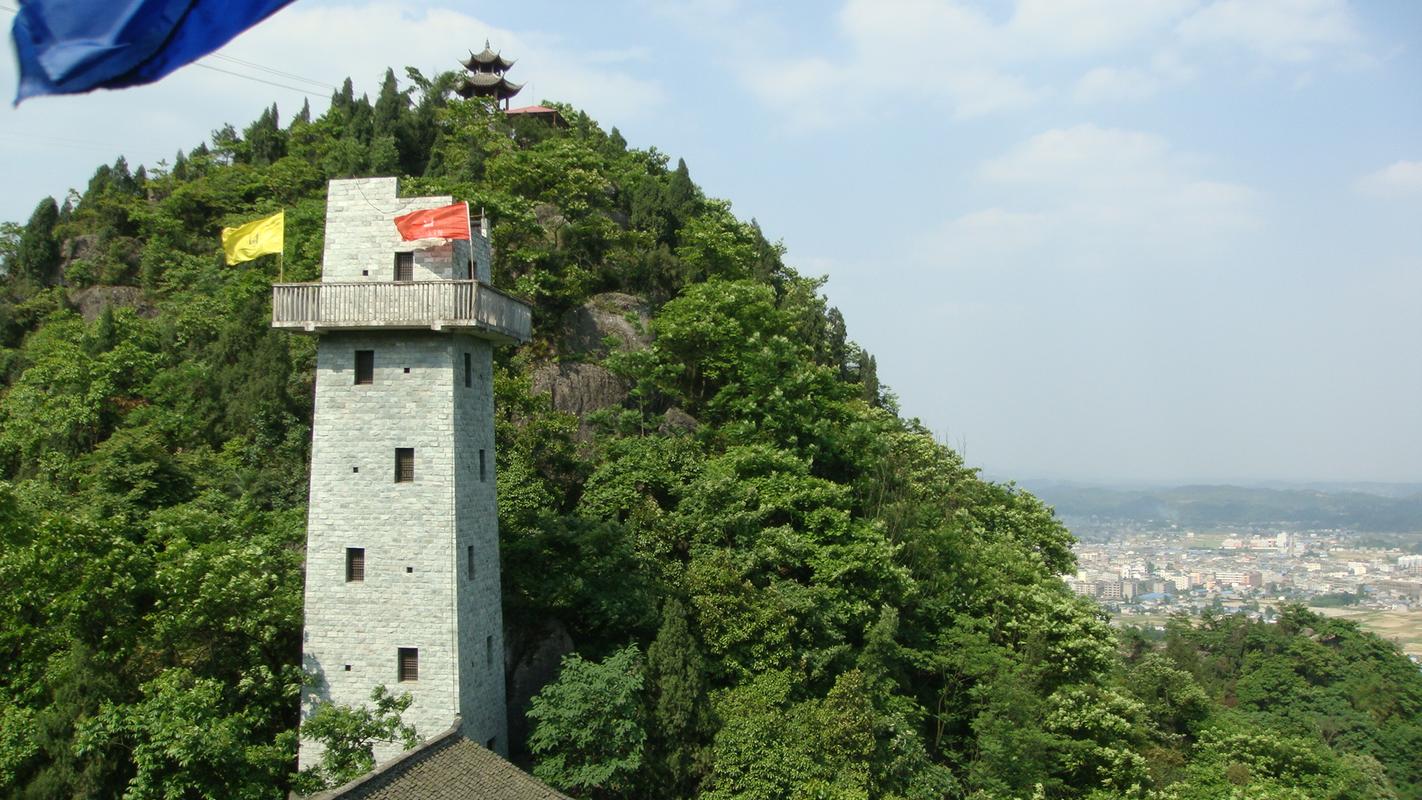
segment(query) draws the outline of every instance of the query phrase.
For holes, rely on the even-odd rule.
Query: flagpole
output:
[[[476,279],[474,263],[474,253],[472,243],[472,218],[469,203],[465,200],[467,231],[469,235],[469,247],[468,276],[471,280]]]
[[[285,242],[284,208],[282,211],[282,249],[277,253],[278,257],[279,275],[278,282],[284,282],[284,258]]]

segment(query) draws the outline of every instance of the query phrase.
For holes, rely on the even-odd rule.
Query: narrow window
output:
[[[493,655],[492,646],[492,636],[486,636],[486,665],[492,666]]]
[[[409,282],[413,281],[413,252],[397,252],[395,255],[395,276],[394,280],[397,282]]]
[[[418,648],[398,648],[398,681],[403,682],[418,681]]]
[[[487,469],[487,461],[486,450],[480,448],[479,453],[479,478],[481,482],[486,481]]]
[[[366,385],[373,384],[374,350],[355,350],[355,374],[354,383],[358,385]]]
[[[463,353],[464,377],[464,387],[472,387],[472,359],[470,353]]]
[[[475,576],[475,562],[474,549],[473,545],[466,546],[467,577],[472,580]]]
[[[346,548],[346,582],[360,582],[364,581],[365,561],[365,548]]]
[[[414,478],[414,448],[396,448],[395,455],[395,482],[412,482]]]

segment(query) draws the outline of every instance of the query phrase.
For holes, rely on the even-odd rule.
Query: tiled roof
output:
[[[499,756],[461,734],[456,726],[381,766],[375,771],[342,786],[310,796],[307,800],[571,800],[567,796],[554,790]]]

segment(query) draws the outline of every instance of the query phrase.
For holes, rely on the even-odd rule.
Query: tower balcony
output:
[[[457,330],[502,343],[524,343],[531,337],[531,306],[476,280],[438,280],[434,281],[282,283],[273,285],[272,327],[315,333],[349,330]]]

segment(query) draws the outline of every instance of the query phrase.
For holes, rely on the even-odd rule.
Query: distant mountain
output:
[[[1104,521],[1172,523],[1187,526],[1282,524],[1304,528],[1349,528],[1365,531],[1409,532],[1422,530],[1422,491],[1400,494],[1401,484],[1367,484],[1374,492],[1341,487],[1332,491],[1310,488],[1270,488],[1227,485],[1194,485],[1174,487],[1121,489],[1040,480],[1025,486],[1065,518]]]

